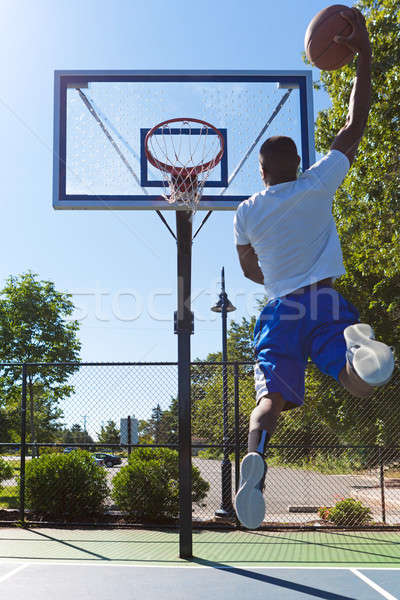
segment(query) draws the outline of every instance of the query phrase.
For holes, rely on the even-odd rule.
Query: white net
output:
[[[159,125],[151,131],[147,139],[147,153],[149,162],[162,173],[163,197],[169,203],[184,204],[191,210],[195,212],[210,174],[217,166],[221,159],[224,148],[222,134],[212,126],[206,123],[188,119],[175,119]]]

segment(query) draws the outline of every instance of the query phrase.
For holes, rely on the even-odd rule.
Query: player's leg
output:
[[[263,396],[257,404],[256,408],[252,411],[249,424],[248,447],[248,452],[257,452],[263,456],[265,456],[268,443],[276,428],[279,416],[285,406],[286,402],[281,393],[277,392]]]
[[[359,314],[356,308],[335,290],[317,290],[314,294],[319,294],[318,298],[314,295],[313,302],[317,308],[315,321],[310,322],[311,330],[309,352],[311,358],[322,372],[332,376],[348,391],[353,395],[360,398],[370,396],[376,387],[383,385],[389,381],[392,375],[394,367],[394,354],[390,347],[374,339],[373,330],[369,325],[358,322]]]
[[[375,389],[374,387],[368,384],[361,379],[354,370],[348,360],[345,365],[340,372],[338,378],[338,382],[350,393],[354,396],[360,398],[365,398],[370,396],[374,393]]]
[[[250,529],[256,528],[262,523],[265,513],[265,504],[263,495],[264,481],[267,470],[265,456],[268,444],[275,429],[281,411],[302,405],[304,396],[304,382],[305,358],[301,349],[299,326],[299,319],[283,319],[282,316],[295,312],[295,308],[286,306],[282,299],[267,305],[255,327],[255,347],[257,355],[257,361],[254,369],[257,404],[250,417],[248,443],[248,452],[241,462],[240,482],[235,501],[236,512],[241,524]]]
[[[262,397],[253,411],[250,417],[248,440],[248,452],[241,463],[239,488],[235,500],[236,513],[241,523],[249,529],[255,529],[261,524],[265,515],[265,504],[263,495],[265,479],[267,468],[265,457],[268,444],[276,427],[279,415],[286,403],[280,393],[272,393]]]
[[[339,375],[339,382],[353,395],[361,397],[371,395],[376,387],[384,385],[391,379],[394,368],[394,353],[392,348],[381,342],[375,339],[374,332],[370,325],[363,323],[357,323],[344,329],[343,333],[346,344],[346,365]]]

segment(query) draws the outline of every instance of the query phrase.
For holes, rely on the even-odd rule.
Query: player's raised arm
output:
[[[353,29],[352,33],[349,37],[337,36],[334,41],[347,45],[347,46],[358,53],[357,72],[350,98],[348,113],[345,126],[340,130],[333,143],[330,149],[335,149],[340,151],[346,155],[351,164],[353,161],[367,122],[369,112],[371,96],[371,49],[368,32],[366,26],[365,20],[361,12],[356,9],[352,9],[352,13],[341,13],[342,17],[349,21]]]

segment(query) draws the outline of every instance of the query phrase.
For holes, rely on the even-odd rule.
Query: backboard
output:
[[[296,142],[303,171],[315,161],[312,73],[308,71],[55,71],[55,78],[53,207],[57,209],[146,209],[175,210],[182,207],[167,203],[163,197],[162,178],[159,171],[148,163],[144,149],[146,133],[159,122],[176,117],[202,119],[214,125],[224,135],[225,147],[221,163],[211,171],[198,210],[234,210],[241,201],[263,188],[259,173],[258,152],[263,141],[273,135],[289,135]]]

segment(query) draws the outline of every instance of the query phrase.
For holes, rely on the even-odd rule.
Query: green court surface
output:
[[[179,533],[175,530],[167,531],[120,529],[92,529],[0,528],[0,561],[21,560],[69,561],[135,564],[142,565],[204,565],[208,564],[297,567],[400,567],[400,532],[328,532],[312,531],[308,532],[222,531],[195,530],[193,534],[193,560],[179,560]]]

